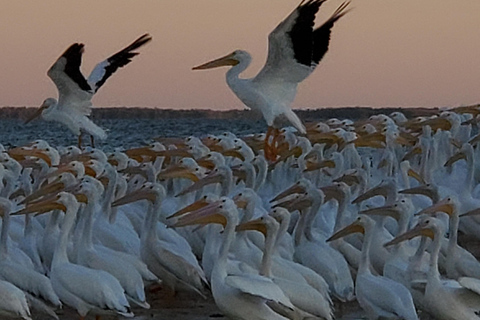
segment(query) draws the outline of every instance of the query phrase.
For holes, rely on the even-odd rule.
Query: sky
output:
[[[113,75],[95,96],[93,101],[95,106],[135,106],[182,109],[209,109],[224,110],[244,107],[225,84],[226,67],[211,70],[191,71],[192,67],[240,49],[250,52],[253,59],[252,64],[242,77],[253,77],[265,63],[268,43],[267,36],[298,4],[300,0],[88,0],[76,1],[54,0],[0,0],[0,32],[1,46],[0,105],[17,106],[38,106],[47,97],[56,97],[57,93],[54,85],[46,75],[47,70],[69,45],[75,42],[85,43],[82,70],[86,76],[97,63],[129,44],[143,33],[148,32],[153,36],[153,41],[139,50],[141,54],[130,64]],[[293,108],[310,108],[344,106],[414,106],[439,107],[476,104],[480,102],[480,0],[351,0],[352,10],[334,25],[329,50],[313,74],[300,85]],[[328,0],[317,15],[317,26],[326,20],[343,0]]]

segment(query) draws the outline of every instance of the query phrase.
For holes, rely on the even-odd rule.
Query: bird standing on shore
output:
[[[96,92],[117,69],[130,63],[132,58],[139,54],[135,50],[152,40],[152,37],[148,34],[144,34],[127,47],[116,53],[105,60],[97,64],[87,79],[83,75],[80,70],[81,61],[84,50],[84,44],[78,43],[72,44],[57,60],[48,71],[47,74],[56,85],[59,95],[58,101],[54,98],[47,98],[37,110],[32,117],[25,122],[27,123],[40,116],[45,120],[58,122],[68,127],[74,134],[78,136],[78,144],[81,148],[82,140],[82,134],[87,132],[91,137],[92,147],[94,143],[94,137],[104,140],[107,135],[104,130],[91,121],[88,117],[91,113],[91,109],[92,105],[91,100]]]
[[[226,75],[226,80],[229,87],[247,107],[261,111],[269,127],[265,139],[265,155],[268,160],[275,161],[277,157],[276,152],[276,146],[278,130],[274,128],[274,123],[280,116],[284,116],[300,133],[305,134],[306,130],[302,122],[291,109],[291,104],[295,97],[298,84],[310,75],[328,50],[331,30],[335,22],[348,12],[349,1],[342,3],[328,20],[318,28],[314,29],[315,16],[321,5],[327,0],[303,0],[297,8],[270,33],[268,55],[265,66],[254,78],[244,79],[239,78],[240,73],[248,67],[252,59],[248,52],[241,50],[236,50],[228,55],[193,68],[193,70],[208,69],[223,66],[231,66]]]

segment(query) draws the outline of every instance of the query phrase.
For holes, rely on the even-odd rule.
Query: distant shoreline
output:
[[[255,112],[248,110],[219,110],[197,109],[182,110],[154,108],[130,107],[94,107],[92,113],[91,119],[127,119],[131,118],[166,119],[194,118],[215,119],[259,119],[262,117]],[[374,108],[370,107],[339,107],[337,108],[301,109],[296,109],[295,111],[303,121],[315,121],[333,118],[358,120],[367,118],[372,115],[382,113],[389,114],[395,111],[401,111],[409,118],[421,116],[437,114],[440,108],[409,107],[405,108],[397,107]],[[0,119],[17,119],[24,120],[29,118],[34,113],[37,108],[33,107],[0,107]]]

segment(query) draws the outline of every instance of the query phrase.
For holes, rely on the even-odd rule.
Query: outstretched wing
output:
[[[90,114],[90,100],[93,94],[93,90],[81,72],[80,67],[82,56],[84,49],[84,44],[74,43],[61,55],[48,71],[47,74],[56,85],[59,95],[59,100],[58,104],[60,108],[67,108],[73,111],[79,111],[84,114]]]
[[[272,31],[269,36],[269,45],[267,61],[264,67],[256,77],[254,81],[267,81],[270,79],[281,79],[287,82],[299,83],[307,77],[315,68],[328,49],[328,45],[330,37],[330,30],[335,22],[347,12],[345,10],[350,2],[344,2],[326,22],[318,28],[314,29],[314,22],[316,14],[321,6],[326,0],[303,0],[295,10]]]
[[[135,56],[139,54],[138,52],[132,52],[147,43],[153,38],[148,34],[144,34],[127,47],[113,55],[107,59],[97,64],[91,73],[87,81],[96,93],[98,90],[113,73],[117,71],[118,68],[122,67],[131,62],[131,59]]]

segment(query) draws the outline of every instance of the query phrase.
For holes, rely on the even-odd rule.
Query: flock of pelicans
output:
[[[407,119],[402,113],[380,114],[363,121],[337,120],[307,124],[305,136],[288,129],[281,130],[276,140],[277,160],[270,163],[264,156],[264,134],[237,137],[229,132],[216,136],[177,138],[159,138],[151,145],[106,154],[100,149],[71,146],[57,149],[40,140],[28,145],[4,150],[0,155],[0,214],[3,219],[0,240],[0,314],[28,319],[36,312],[56,318],[54,310],[63,304],[76,309],[80,316],[110,314],[133,316],[130,305],[150,308],[145,296],[145,285],[158,282],[166,292],[188,291],[203,297],[210,291],[219,309],[228,317],[234,319],[333,319],[332,299],[344,302],[356,299],[370,319],[386,318],[417,319],[417,309],[430,314],[437,319],[480,319],[480,264],[474,256],[456,243],[459,232],[478,238],[480,227],[480,173],[478,165],[480,135],[476,135],[480,106],[444,110],[436,116]]]
[[[55,311],[64,304],[76,310],[82,319],[87,315],[116,314],[132,318],[131,304],[149,309],[144,286],[157,283],[169,292],[188,291],[203,297],[211,293],[219,309],[230,319],[333,319],[333,300],[344,302],[356,299],[369,319],[418,319],[417,310],[445,320],[480,319],[480,262],[457,243],[459,232],[473,238],[480,238],[480,183],[478,122],[480,106],[460,107],[430,117],[406,118],[400,111],[355,122],[335,119],[304,125],[290,108],[298,84],[312,72],[327,51],[332,27],[347,11],[348,2],[341,4],[329,19],[318,28],[313,28],[316,14],[324,0],[305,0],[269,35],[269,53],[265,67],[252,79],[238,78],[250,61],[249,54],[241,50],[193,69],[230,66],[226,83],[247,106],[261,111],[269,127],[267,133],[241,137],[228,132],[218,136],[159,139],[151,145],[107,154],[93,147],[93,136],[104,140],[106,133],[89,119],[91,99],[108,77],[138,54],[135,50],[152,40],[148,33],[96,66],[87,80],[80,71],[83,44],[76,43],[69,47],[47,72],[59,90],[59,99],[47,98],[35,115],[64,124],[81,138],[84,133],[92,135],[92,148],[54,147],[42,140],[0,152],[0,315],[31,320],[32,314],[43,314],[58,319]],[[274,124],[282,115],[296,128],[276,129]]]

